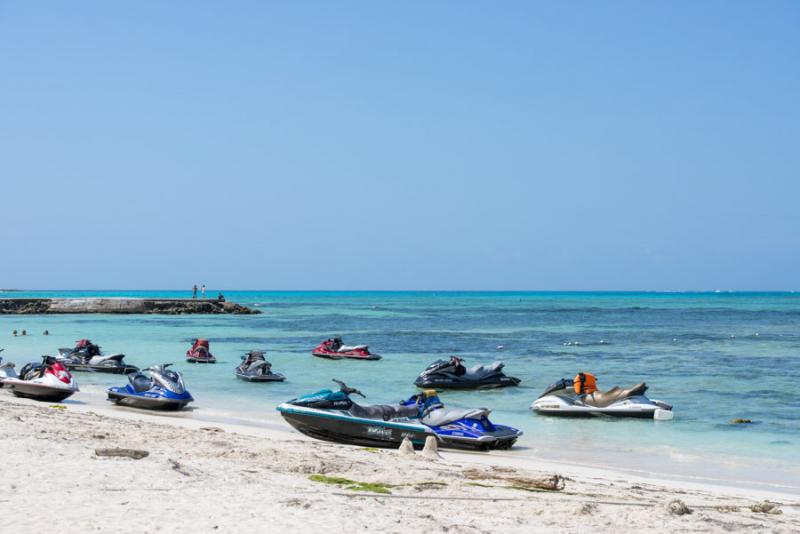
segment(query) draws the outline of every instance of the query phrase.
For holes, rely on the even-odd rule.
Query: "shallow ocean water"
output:
[[[476,392],[444,392],[441,399],[451,407],[485,406],[493,409],[492,419],[525,430],[518,453],[626,469],[664,472],[699,478],[721,478],[800,487],[800,398],[797,385],[800,372],[800,293],[665,293],[265,292],[225,292],[227,299],[260,309],[264,314],[249,316],[170,316],[92,315],[0,316],[0,356],[19,365],[87,336],[109,352],[124,352],[130,362],[141,367],[161,362],[175,362],[201,409],[224,416],[249,418],[274,417],[276,405],[299,394],[333,386],[331,378],[341,379],[369,396],[364,402],[387,403],[415,393],[414,378],[433,360],[458,353],[468,366],[503,359],[508,374],[522,378],[522,387]],[[547,385],[563,377],[571,378],[580,370],[597,375],[600,389],[646,381],[650,387],[648,396],[674,404],[675,417],[671,422],[599,419],[585,420],[557,419],[533,415],[528,407]],[[231,372],[246,349],[265,349],[275,371],[288,375],[285,383],[251,384],[236,380]],[[379,362],[329,361],[311,357],[310,351],[319,341],[340,334],[348,344],[365,343],[385,358]],[[45,292],[5,293],[4,297],[43,296],[189,296],[184,291],[125,292]],[[207,337],[219,364],[198,367],[184,362],[185,351],[194,337]],[[122,384],[122,377],[79,373],[79,384],[102,386]],[[753,419],[751,425],[731,425],[733,418]],[[28,337],[12,337],[12,329],[29,331]]]

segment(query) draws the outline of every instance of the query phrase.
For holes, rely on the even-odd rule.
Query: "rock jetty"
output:
[[[257,314],[262,312],[235,303],[209,299],[150,299],[128,298],[100,298],[16,298],[0,299],[0,314],[86,314],[90,313],[111,314],[167,314],[171,315],[188,314]]]

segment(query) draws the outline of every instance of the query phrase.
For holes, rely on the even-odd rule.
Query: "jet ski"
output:
[[[172,364],[161,364],[128,375],[129,385],[107,388],[108,400],[120,405],[138,408],[160,410],[179,410],[194,400],[191,394],[187,391],[181,373],[166,368]]]
[[[42,363],[29,363],[24,366],[18,375],[15,371],[13,362],[0,365],[0,380],[2,380],[2,386],[11,389],[15,396],[50,402],[60,402],[69,397],[79,390],[78,386],[68,369],[51,356],[42,356]]]
[[[57,358],[62,364],[72,371],[102,372],[103,373],[126,374],[140,370],[136,366],[127,364],[123,360],[125,355],[120,353],[108,355],[103,355],[100,350],[100,347],[87,339],[83,339],[76,342],[76,346],[72,349],[66,348],[62,348],[58,349],[59,354]]]
[[[204,339],[195,339],[191,348],[186,352],[186,361],[190,363],[216,363],[216,358],[210,353],[209,346],[209,341]]]
[[[462,448],[484,450],[510,447],[522,433],[513,428],[492,424],[488,419],[489,410],[482,409],[447,411],[434,391],[426,391],[396,405],[360,405],[351,400],[350,395],[365,395],[340,381],[333,380],[340,385],[339,391],[323,390],[291,400],[278,406],[277,409],[288,423],[302,433],[317,439],[347,444],[389,448],[397,448],[406,436],[414,446],[421,447],[428,436],[435,435],[442,447]]]
[[[497,361],[487,366],[479,365],[466,369],[463,364],[463,359],[454,356],[447,360],[438,360],[429,365],[419,376],[415,382],[416,386],[422,388],[453,389],[488,389],[519,385],[521,381],[519,378],[507,376],[502,370],[505,363]]]
[[[286,377],[282,374],[278,373],[274,373],[270,370],[272,364],[265,359],[264,352],[260,351],[251,351],[242,357],[242,363],[236,367],[235,372],[236,377],[242,380],[253,382],[265,382],[284,381]]]
[[[427,390],[411,397],[401,404],[417,406],[420,422],[434,430],[439,438],[443,447],[485,450],[510,448],[523,433],[519,430],[512,427],[492,423],[489,419],[490,410],[486,408],[478,408],[459,410],[449,410],[444,407],[435,390]]]
[[[0,357],[0,388],[4,387],[3,386],[3,380],[6,378],[16,378],[17,375],[14,369],[16,364],[9,362],[3,363],[3,359],[4,358]],[[4,351],[4,349],[0,349],[0,353]]]
[[[377,360],[381,359],[380,355],[370,353],[367,345],[345,346],[340,336],[335,338],[326,340],[312,350],[312,355],[323,358],[336,359]]]
[[[648,388],[644,381],[626,390],[616,386],[604,392],[596,389],[596,378],[588,373],[579,373],[573,380],[562,379],[548,387],[543,394],[532,403],[531,408],[534,412],[544,415],[577,417],[600,416],[629,417],[663,420],[671,420],[674,416],[671,405],[661,401],[648,399],[644,394]]]

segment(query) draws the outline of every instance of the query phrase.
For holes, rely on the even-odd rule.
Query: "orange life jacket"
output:
[[[578,373],[574,379],[574,389],[575,393],[580,395],[585,394],[591,394],[597,390],[596,382],[596,378],[594,375],[587,373]]]

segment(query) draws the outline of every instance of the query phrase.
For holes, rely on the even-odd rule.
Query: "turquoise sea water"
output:
[[[331,386],[331,378],[341,379],[365,392],[368,402],[393,402],[415,393],[414,379],[432,360],[458,353],[469,365],[505,360],[507,373],[522,378],[522,387],[494,391],[443,393],[445,404],[454,407],[484,406],[493,408],[493,419],[525,430],[517,454],[705,478],[722,478],[800,488],[800,398],[797,385],[800,372],[800,293],[604,293],[336,292],[239,292],[225,292],[227,299],[263,310],[262,316],[155,316],[109,315],[0,316],[0,347],[6,347],[3,357],[20,364],[87,336],[109,352],[125,352],[130,362],[142,367],[159,362],[176,362],[201,410],[247,418],[274,417],[275,405],[299,394]],[[602,389],[616,385],[629,386],[643,379],[650,385],[648,396],[672,403],[677,417],[671,422],[632,420],[563,420],[533,415],[528,406],[548,384],[580,371],[594,372]],[[265,349],[274,369],[287,375],[286,383],[252,384],[236,380],[231,372],[246,349]],[[309,352],[320,340],[341,334],[347,344],[364,343],[385,358],[378,362],[328,361],[312,357]],[[184,353],[193,337],[209,337],[218,365],[194,366],[184,363]],[[72,292],[7,293],[1,296],[93,296],[186,297],[187,292]],[[81,373],[77,377],[82,386],[122,384],[120,377]],[[730,419],[751,418],[753,425],[731,425]],[[11,330],[25,328],[32,336],[12,337]]]

